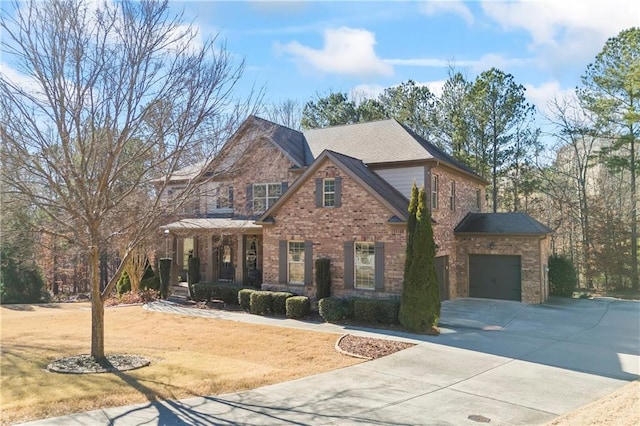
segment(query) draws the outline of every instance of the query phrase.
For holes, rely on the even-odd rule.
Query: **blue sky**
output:
[[[247,66],[242,87],[245,91],[253,83],[266,88],[266,101],[277,101],[290,98],[298,100],[302,105],[316,94],[326,94],[331,91],[377,94],[383,89],[410,79],[428,86],[437,93],[447,75],[451,63],[471,80],[479,73],[494,66],[512,74],[517,82],[526,86],[528,99],[543,111],[547,101],[554,96],[562,96],[576,88],[587,66],[602,48],[607,38],[615,36],[623,29],[640,25],[640,2],[613,0],[561,0],[493,1],[460,1],[294,2],[273,1],[172,2],[172,8],[183,9],[204,37],[216,34],[227,42],[227,49],[239,57],[244,57]]]

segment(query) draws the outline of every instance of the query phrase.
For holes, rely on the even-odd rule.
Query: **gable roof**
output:
[[[304,135],[300,132],[253,115],[247,118],[247,122],[251,121],[254,125],[262,130],[269,135],[269,140],[277,147],[298,167],[303,167],[307,166],[313,162],[313,157],[310,150]]]
[[[256,223],[274,223],[271,217],[287,199],[291,197],[304,182],[316,171],[323,160],[328,159],[334,163],[337,167],[358,182],[369,192],[384,205],[388,208],[393,215],[390,219],[390,223],[404,223],[407,219],[409,201],[396,189],[374,172],[369,169],[361,160],[328,150],[321,152],[309,167],[288,189],[271,207],[256,220]]]
[[[471,169],[453,158],[405,126],[393,119],[330,127],[305,131],[304,135],[314,156],[325,150],[329,150],[360,159],[366,164],[390,163],[423,160],[435,160],[461,171],[481,181],[486,182]]]
[[[454,233],[495,234],[524,235],[544,235],[553,233],[552,229],[544,225],[524,212],[515,212],[513,213],[468,213],[454,229]]]

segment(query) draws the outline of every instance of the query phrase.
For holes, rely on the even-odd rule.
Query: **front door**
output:
[[[225,237],[222,242],[217,248],[217,262],[218,280],[223,281],[234,281],[235,277],[235,269],[233,265],[233,247],[231,238]]]
[[[245,239],[245,261],[244,265],[245,269],[245,283],[250,286],[260,288],[262,283],[261,258],[261,236],[257,235],[248,235],[244,237]]]

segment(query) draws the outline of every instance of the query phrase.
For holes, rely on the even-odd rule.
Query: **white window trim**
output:
[[[435,174],[432,174],[431,183],[431,206],[432,210],[437,210],[439,207],[439,175]]]
[[[450,201],[450,210],[455,212],[456,208],[456,182],[451,180],[450,185],[450,197],[449,195]]]
[[[292,240],[287,242],[287,281],[289,284],[300,285],[304,285],[304,272],[305,260],[304,258],[305,254],[305,250],[304,241]],[[291,276],[291,270],[290,266],[293,264],[298,264],[302,265],[303,272],[301,281],[292,281]],[[290,256],[291,254],[291,243],[301,244],[302,249],[301,254],[302,252],[302,260],[296,261],[291,260]]]
[[[375,243],[371,241],[354,241],[354,257],[353,282],[354,288],[364,290],[375,290],[375,278],[376,280],[375,271]],[[370,246],[373,250],[370,256],[371,263],[367,264],[373,269],[373,279],[371,284],[366,286],[359,285],[358,280],[358,269],[359,259],[357,255],[357,247],[362,244],[366,244]]]
[[[335,188],[336,182],[335,178],[324,178],[323,181],[323,207],[328,208],[334,208],[336,203],[336,195]],[[334,188],[333,192],[328,192],[327,193],[325,184],[328,180],[332,180],[334,183]],[[333,194],[334,198],[333,199],[333,205],[329,206],[327,205],[326,196],[329,194]]]
[[[266,183],[254,183],[252,190],[253,191],[252,196],[252,203],[253,211],[257,213],[259,212],[263,212],[269,209],[282,195],[282,182],[268,182]],[[265,204],[265,210],[260,209],[260,210],[256,209],[256,186],[265,186],[265,198],[264,196]],[[270,185],[276,185],[280,187],[280,195],[275,198],[271,197],[270,199],[268,190]],[[258,197],[261,199],[264,197]],[[271,198],[271,202],[269,201]]]

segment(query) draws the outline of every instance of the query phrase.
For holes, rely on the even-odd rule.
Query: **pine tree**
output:
[[[408,330],[414,332],[425,332],[431,334],[439,334],[437,326],[440,315],[440,306],[439,290],[435,266],[435,245],[430,213],[426,206],[426,195],[423,187],[417,192],[414,184],[409,210],[407,245],[407,256],[405,262],[405,271],[399,316],[400,323]]]

